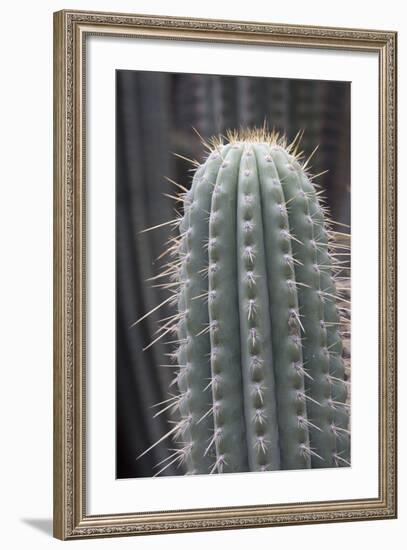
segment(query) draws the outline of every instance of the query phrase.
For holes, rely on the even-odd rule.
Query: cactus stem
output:
[[[177,204],[183,204],[183,216],[148,229],[153,230],[168,224],[180,234],[167,240],[162,272],[150,280],[159,282],[153,286],[170,292],[168,303],[178,303],[178,314],[160,320],[152,343],[175,331],[178,339],[164,344],[179,344],[178,350],[165,355],[180,365],[169,387],[177,383],[179,395],[162,402],[155,416],[176,408],[181,419],[158,443],[170,435],[183,446],[157,465],[162,473],[171,464],[187,461],[187,473],[215,473],[254,470],[342,466],[348,464],[348,438],[345,387],[348,382],[342,379],[349,366],[342,356],[341,338],[349,324],[348,262],[350,235],[333,229],[339,227],[330,219],[323,188],[311,182],[326,172],[309,177],[308,167],[317,147],[306,160],[298,150],[301,131],[290,145],[264,127],[259,130],[227,131],[228,144],[224,144],[222,137],[207,142],[197,133],[209,152],[207,159],[196,171],[197,161],[175,155],[192,163],[195,174],[190,191],[176,184],[179,192],[164,193]]]

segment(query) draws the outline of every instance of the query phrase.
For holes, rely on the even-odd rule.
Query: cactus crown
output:
[[[342,259],[348,252],[347,234],[334,230],[321,194],[309,173],[309,162],[299,149],[301,133],[291,142],[264,127],[233,131],[203,142],[209,153],[202,164],[192,161],[196,167],[191,189],[183,188],[177,198],[183,202],[183,214],[172,223],[178,232],[167,252],[173,257],[160,276],[168,279],[169,299],[177,308],[177,313],[160,327],[156,340],[170,333],[176,334],[176,348],[173,355],[178,393],[165,402],[159,414],[170,409],[179,419],[165,437],[173,436],[178,446],[160,468],[158,475],[171,463],[183,464],[188,474],[336,467],[350,465],[350,447],[348,377],[342,329],[348,334],[349,310],[344,304],[348,286],[348,263]]]

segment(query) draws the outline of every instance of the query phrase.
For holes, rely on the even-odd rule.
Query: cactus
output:
[[[347,253],[346,234],[333,230],[321,194],[309,173],[308,163],[298,151],[299,135],[289,146],[283,138],[264,129],[227,132],[227,141],[218,138],[206,143],[210,153],[200,166],[197,162],[191,188],[183,191],[175,198],[183,203],[182,216],[172,223],[179,231],[167,251],[174,258],[157,278],[164,278],[164,285],[172,291],[169,300],[177,306],[177,313],[160,327],[157,339],[174,333],[177,347],[172,355],[176,363],[177,393],[164,402],[159,414],[168,410],[178,414],[177,422],[160,441],[172,435],[178,446],[160,466],[159,474],[171,463],[183,464],[188,474],[196,474],[338,467],[350,465],[350,446],[348,384],[341,332],[350,317],[339,284],[345,289],[347,262],[342,258]]]

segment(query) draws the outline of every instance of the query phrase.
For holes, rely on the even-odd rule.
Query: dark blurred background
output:
[[[175,192],[175,187],[165,180],[165,175],[188,188],[192,180],[191,164],[173,155],[173,151],[185,157],[202,160],[205,151],[193,127],[205,138],[235,128],[267,125],[287,135],[291,141],[299,130],[305,130],[301,147],[308,156],[318,144],[320,146],[311,163],[314,174],[329,170],[316,181],[326,189],[327,203],[335,220],[350,225],[350,83],[339,82],[250,77],[128,71],[118,70],[116,74],[116,324],[116,476],[120,478],[153,476],[158,470],[153,466],[168,456],[171,442],[166,440],[137,461],[137,456],[165,434],[172,427],[170,415],[163,414],[153,419],[153,405],[169,397],[168,387],[176,370],[158,366],[170,363],[166,355],[173,350],[161,341],[145,351],[141,351],[155,338],[159,320],[174,312],[165,306],[131,329],[134,322],[168,297],[168,293],[160,288],[152,288],[146,279],[158,274],[164,262],[156,259],[164,249],[164,243],[173,235],[167,225],[152,232],[139,233],[144,229],[171,219],[175,215],[174,202],[163,194]],[[173,466],[160,475],[179,475],[184,471]]]

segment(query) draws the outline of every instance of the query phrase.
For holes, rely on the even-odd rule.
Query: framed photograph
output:
[[[396,33],[389,31],[314,27],[64,10],[54,16],[54,535],[64,539],[396,518]]]

